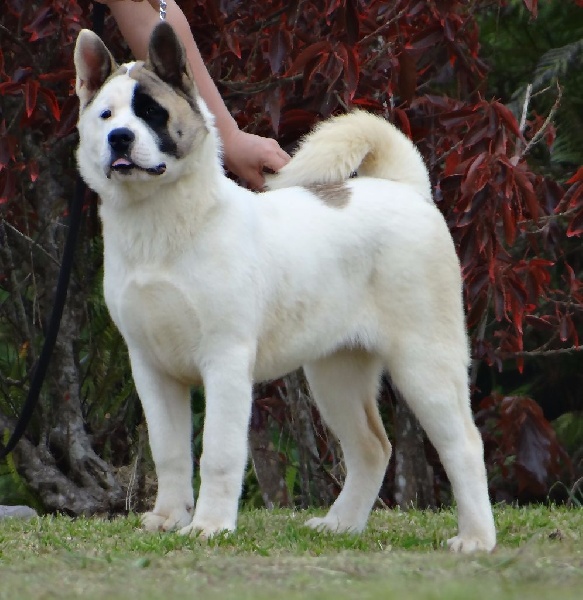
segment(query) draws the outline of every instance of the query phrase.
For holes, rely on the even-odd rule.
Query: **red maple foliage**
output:
[[[527,357],[582,349],[579,337],[583,321],[583,264],[573,242],[583,234],[583,167],[563,184],[533,169],[527,160],[534,143],[551,145],[554,129],[540,116],[526,112],[522,122],[498,100],[486,97],[488,67],[481,59],[476,12],[493,1],[422,0],[316,0],[292,1],[191,0],[180,2],[210,71],[241,128],[261,134],[276,136],[288,150],[316,121],[355,106],[378,112],[394,122],[418,144],[430,169],[436,201],[448,221],[459,252],[465,285],[464,292],[474,359],[502,369],[506,361],[515,360],[521,369]],[[36,208],[26,202],[26,191],[39,177],[37,162],[23,153],[22,136],[33,136],[47,153],[60,140],[69,140],[73,149],[77,104],[73,93],[72,49],[78,29],[89,25],[90,3],[83,0],[4,1],[0,63],[0,205],[4,219],[19,228],[25,214],[29,228]],[[498,425],[511,418],[517,428],[536,421],[529,431],[542,440],[551,438],[543,416],[528,403],[492,395],[486,406],[497,405]],[[110,18],[105,34],[108,43],[121,58],[128,55]],[[519,480],[519,487],[540,491],[538,470],[531,486],[527,476]],[[504,446],[527,471],[529,462],[520,459],[520,448]],[[536,18],[537,0],[524,0],[524,5]]]

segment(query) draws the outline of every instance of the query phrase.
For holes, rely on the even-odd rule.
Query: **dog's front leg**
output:
[[[191,521],[194,504],[192,484],[192,475],[193,467],[191,441],[192,433],[190,399],[190,388],[158,370],[135,352],[130,352],[133,377],[146,417],[151,451],[155,464],[158,481],[158,491],[154,509],[142,515],[142,523],[145,529],[166,531],[183,527]]]
[[[225,352],[220,359],[208,363],[203,373],[205,392],[205,421],[203,437],[203,451],[200,464],[201,486],[192,523],[180,531],[184,534],[190,534],[208,537],[221,531],[233,531],[236,526],[238,505],[247,458],[248,442],[248,429],[252,400],[251,361],[250,352],[243,350],[234,352]]]

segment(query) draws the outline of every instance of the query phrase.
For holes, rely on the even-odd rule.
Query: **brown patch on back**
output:
[[[305,189],[312,193],[326,205],[335,208],[341,209],[346,207],[350,201],[351,197],[351,191],[345,183],[345,182],[327,184],[323,183],[318,183],[307,185]]]

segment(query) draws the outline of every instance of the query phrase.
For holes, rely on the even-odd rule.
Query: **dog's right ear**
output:
[[[187,59],[185,48],[171,25],[165,21],[161,21],[154,29],[151,35],[146,66],[154,72],[160,79],[174,88],[181,91],[189,97],[193,94],[196,88]]]
[[[91,100],[109,76],[117,67],[113,57],[100,38],[90,30],[84,29],[79,34],[76,43],[74,54],[74,61],[76,72],[76,92],[80,100],[81,108],[85,107]]]

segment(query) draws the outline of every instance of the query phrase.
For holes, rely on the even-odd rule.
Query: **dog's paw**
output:
[[[204,523],[194,518],[191,523],[179,530],[179,534],[187,536],[196,537],[202,539],[208,539],[218,534],[222,534],[229,533],[235,530],[235,526],[225,523]]]
[[[141,517],[141,523],[143,528],[148,531],[171,531],[182,528],[190,522],[193,516],[185,509],[172,511],[168,514],[159,514],[155,512],[146,512]]]
[[[476,536],[462,537],[464,536],[456,536],[446,541],[450,552],[468,554],[476,552],[491,552],[495,546],[495,541],[491,542]]]
[[[327,531],[335,533],[358,533],[363,529],[356,524],[343,522],[339,519],[329,515],[322,518],[317,517],[309,519],[305,524],[307,526],[318,531]]]

